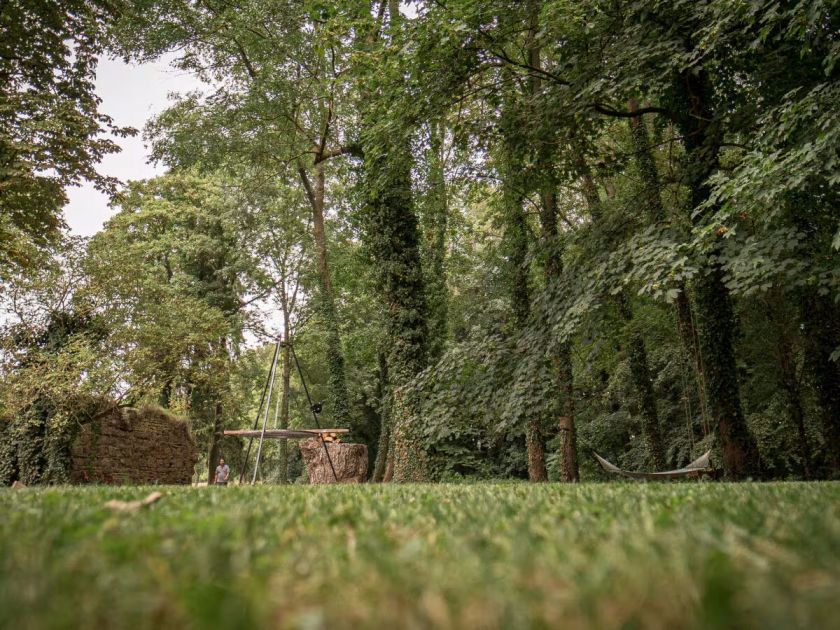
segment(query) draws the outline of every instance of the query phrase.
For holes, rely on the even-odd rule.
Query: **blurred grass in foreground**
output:
[[[840,616],[840,484],[650,484],[534,485],[510,484],[305,487],[162,488],[165,498],[135,514],[115,514],[102,507],[108,499],[138,499],[151,489],[103,487],[0,490],[0,628],[52,628],[455,627],[672,628],[831,628]]]

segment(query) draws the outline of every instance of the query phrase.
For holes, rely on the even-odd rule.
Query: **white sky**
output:
[[[171,56],[157,62],[139,65],[130,65],[118,60],[102,59],[99,64],[95,85],[97,94],[102,100],[100,111],[112,117],[117,126],[132,126],[141,132],[135,137],[116,139],[123,151],[105,157],[98,167],[100,173],[118,178],[122,181],[147,178],[163,173],[163,166],[153,166],[148,163],[148,151],[142,139],[142,131],[146,122],[169,105],[168,93],[176,92],[181,93],[200,88],[201,84],[196,77],[170,67]],[[91,184],[68,189],[69,203],[65,208],[65,217],[72,233],[88,237],[101,229],[103,224],[114,212],[108,206],[108,198],[94,189]]]

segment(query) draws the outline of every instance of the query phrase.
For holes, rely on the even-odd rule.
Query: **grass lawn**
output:
[[[140,499],[152,489],[103,487],[0,490],[0,628],[52,628],[456,627],[671,628],[836,628],[840,622],[840,484],[587,484],[581,485],[473,484],[469,485],[394,485],[194,488],[163,487],[164,499],[135,513],[113,513],[102,506],[108,499]]]

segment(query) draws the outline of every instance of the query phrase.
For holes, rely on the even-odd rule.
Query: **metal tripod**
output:
[[[285,342],[279,336],[275,345],[270,371],[263,389],[253,426],[253,430],[257,429],[261,414],[263,419],[251,484],[256,483],[267,426],[271,398],[276,380],[277,367],[281,348],[288,347],[295,364],[299,377],[304,389],[312,416],[317,429],[321,429],[318,415],[322,409],[322,404],[313,402],[297,356],[293,345],[289,342]],[[323,434],[319,436],[328,462],[336,482],[338,482],[337,474]],[[254,438],[249,438],[245,456],[245,463],[240,473],[239,482],[243,483],[252,445]]]

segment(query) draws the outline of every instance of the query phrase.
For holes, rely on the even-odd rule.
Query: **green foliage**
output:
[[[11,266],[31,268],[38,264],[38,252],[57,240],[62,223],[60,211],[67,201],[65,187],[91,180],[100,190],[113,191],[115,180],[99,175],[95,169],[102,157],[119,150],[118,145],[105,134],[131,135],[135,130],[115,127],[110,118],[99,111],[99,101],[93,86],[97,62],[106,38],[105,29],[114,18],[121,3],[102,0],[39,1],[11,0],[3,3],[0,25],[0,280],[5,281]]]
[[[0,420],[3,424],[2,435],[3,446],[0,450],[0,484],[7,485],[15,479],[29,485],[40,483],[65,483],[69,479],[70,447],[81,425],[112,406],[109,398],[114,392],[108,387],[111,363],[99,359],[98,354],[103,348],[101,332],[96,321],[75,313],[55,313],[44,329],[24,338],[18,337],[14,351],[6,354],[7,363],[2,367],[6,376],[0,400]]]
[[[197,434],[212,460],[220,448],[236,462],[243,444],[219,441],[224,426],[251,424],[268,361],[263,343],[280,331],[295,343],[316,399],[326,402],[324,421],[345,426],[377,456],[376,478],[412,479],[523,476],[523,434],[547,437],[549,474],[574,480],[574,418],[585,479],[601,475],[583,454],[593,448],[628,468],[679,466],[709,447],[731,477],[828,477],[840,474],[840,279],[837,183],[837,10],[832,2],[729,1],[451,0],[444,3],[346,2],[248,0],[240,3],[143,0],[131,3],[9,4],[0,74],[9,77],[2,134],[4,210],[0,220],[3,313],[15,323],[4,336],[0,415],[14,419],[27,444],[46,444],[53,417],[60,437],[74,410],[57,402],[74,387],[119,401],[155,400],[193,416]],[[137,61],[175,52],[175,65],[205,81],[203,93],[182,95],[146,129],[155,157],[173,170],[161,179],[130,183],[115,200],[118,213],[88,245],[48,248],[63,187],[88,178],[107,188],[90,165],[113,147],[99,135],[111,123],[97,113],[90,82],[107,24],[111,49]],[[62,349],[44,350],[31,336],[77,318],[92,329],[65,331]],[[292,375],[285,424],[309,423],[297,376]],[[269,468],[285,481],[285,454],[269,450]],[[23,467],[48,469],[40,447],[23,457]],[[41,255],[43,271],[19,266]]]
[[[101,307],[112,331],[111,342],[125,349],[120,352],[140,389],[138,396],[183,378],[183,372],[193,369],[182,361],[191,356],[200,362],[206,352],[202,347],[226,336],[234,345],[239,339],[241,298],[246,288],[252,263],[240,242],[242,216],[224,196],[218,184],[186,175],[179,175],[133,185],[121,199],[122,209],[91,242],[86,265],[93,282],[84,297]],[[196,373],[205,371],[197,366]]]

